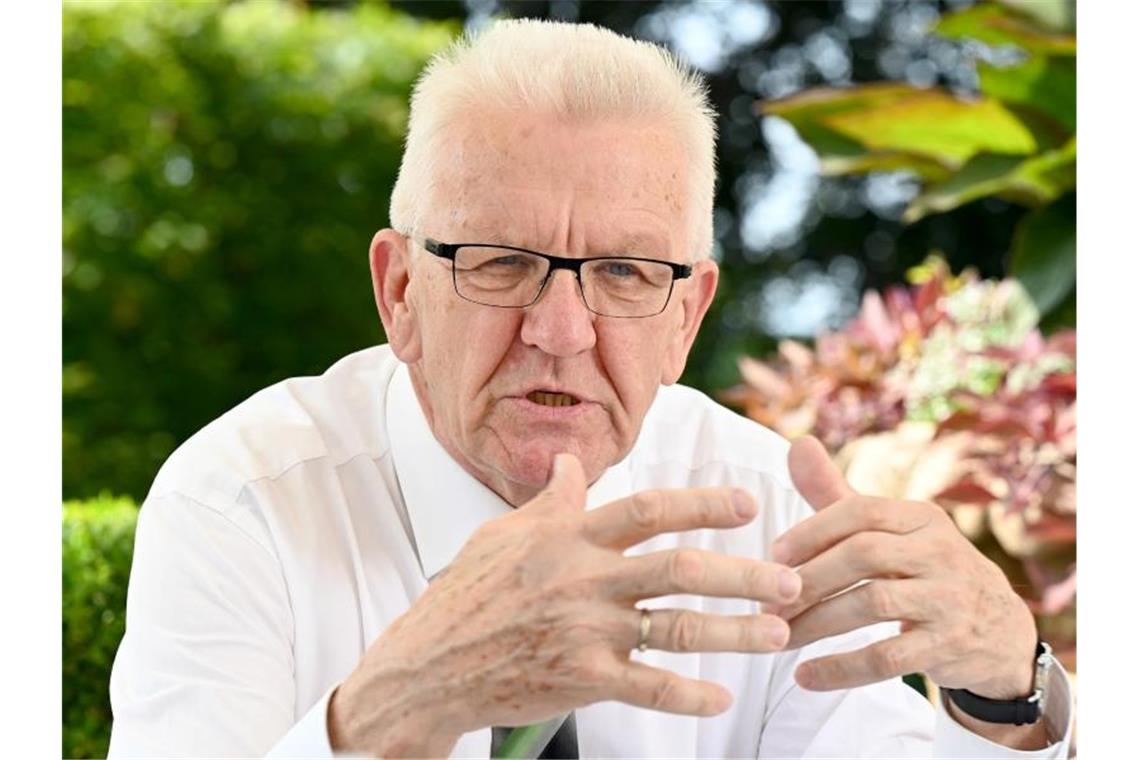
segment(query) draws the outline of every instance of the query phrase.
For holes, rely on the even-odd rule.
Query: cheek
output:
[[[598,340],[599,359],[603,369],[612,384],[621,407],[630,418],[638,423],[652,401],[658,389],[668,346],[667,332],[658,325],[637,325],[630,323],[619,323],[604,331],[599,331]]]
[[[482,307],[452,297],[442,301],[424,319],[424,358],[428,376],[443,379],[442,387],[436,391],[437,404],[454,408],[454,417],[465,417],[479,413],[481,396],[512,345],[518,332],[519,316],[513,312]]]

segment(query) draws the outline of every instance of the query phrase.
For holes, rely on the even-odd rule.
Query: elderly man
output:
[[[869,498],[852,493],[814,438],[788,443],[676,383],[718,283],[712,248],[714,121],[699,83],[661,50],[593,27],[504,21],[435,59],[416,87],[406,150],[391,204],[392,227],[376,233],[370,251],[374,293],[389,343],[344,358],[320,377],[289,380],[259,393],[196,434],[164,465],[141,511],[123,642],[114,667],[112,756],[327,756],[339,751],[378,756],[489,756],[493,726],[518,726],[573,712],[567,754],[637,757],[1066,757],[1070,698],[1064,673],[1039,644],[1032,616],[1005,579],[934,505]],[[946,691],[935,710],[897,677],[919,670]]]

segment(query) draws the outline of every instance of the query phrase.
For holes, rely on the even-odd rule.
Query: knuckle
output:
[[[751,563],[745,567],[742,575],[748,591],[752,597],[761,598],[768,598],[776,595],[776,584],[773,571],[767,566],[757,563]]]
[[[719,499],[702,494],[695,499],[693,507],[697,523],[701,525],[713,525],[721,521],[724,514],[733,514],[732,496],[731,491]]]
[[[875,500],[869,500],[862,503],[861,509],[863,520],[870,529],[877,530],[885,530],[889,519],[889,511],[881,501]]]
[[[581,657],[565,668],[566,673],[574,683],[589,685],[594,685],[606,682],[610,677],[610,668],[604,659],[600,657]]]
[[[668,635],[668,639],[671,646],[675,651],[682,652],[696,651],[699,647],[702,634],[703,622],[697,614],[687,611],[680,611],[673,618]]]
[[[947,510],[940,506],[932,502],[913,502],[914,507],[922,510],[931,524],[943,527],[954,527],[956,533],[957,529],[953,522],[953,519]]]
[[[698,589],[705,578],[705,568],[703,559],[699,553],[690,549],[678,549],[671,554],[668,562],[667,575],[672,584],[681,591],[686,591]]]
[[[867,569],[879,556],[880,543],[876,535],[866,532],[853,534],[848,540],[851,555],[850,560],[852,564],[861,569]]]
[[[898,648],[891,646],[884,646],[873,649],[872,664],[878,673],[886,675],[900,674],[904,672],[904,666],[902,654]]]
[[[736,635],[736,648],[740,651],[751,651],[760,646],[764,638],[764,628],[760,625],[755,623],[751,624],[743,623],[737,626]]]
[[[873,615],[879,620],[890,620],[896,617],[896,605],[893,592],[884,584],[871,582],[866,588],[868,605]]]
[[[650,705],[653,709],[664,710],[671,706],[675,697],[676,691],[676,686],[673,680],[669,678],[663,678],[654,684],[650,697]]]
[[[662,526],[663,514],[659,494],[653,491],[644,491],[635,494],[631,497],[629,505],[629,517],[632,524],[639,530],[645,532],[655,532],[660,530]]]

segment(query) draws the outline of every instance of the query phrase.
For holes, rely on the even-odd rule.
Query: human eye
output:
[[[618,260],[604,262],[602,270],[605,275],[617,278],[627,278],[640,276],[640,271],[634,264],[628,261]]]
[[[494,257],[490,259],[483,264],[484,267],[492,268],[511,269],[517,269],[523,267],[526,263],[523,256],[515,254],[508,254]]]
[[[525,272],[534,266],[533,258],[521,252],[491,247],[473,247],[461,249],[462,256],[456,262],[463,270],[485,274],[493,274],[503,276],[515,273]]]

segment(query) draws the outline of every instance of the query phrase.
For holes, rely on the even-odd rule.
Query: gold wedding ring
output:
[[[638,651],[643,651],[647,650],[651,627],[651,618],[650,611],[645,609],[641,609],[641,614],[638,639],[636,647]]]

